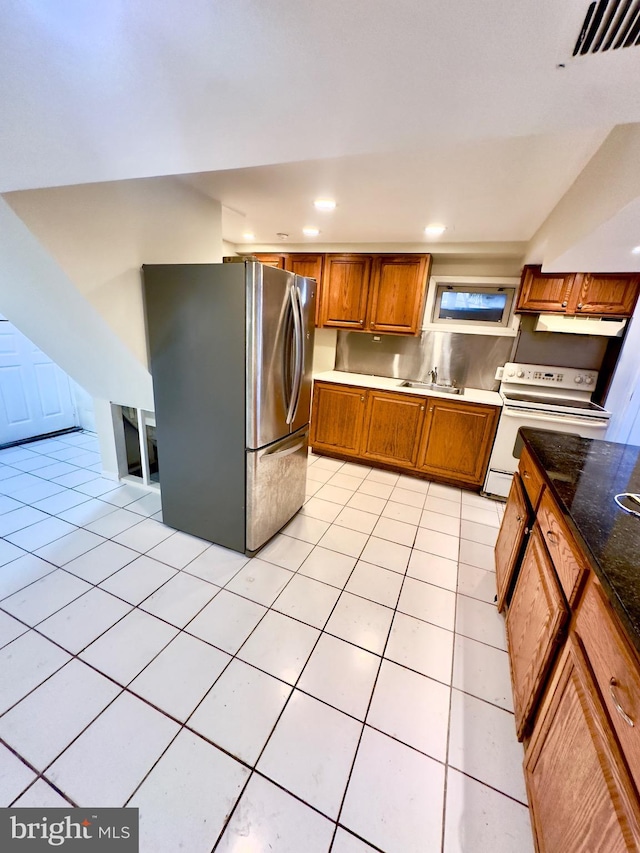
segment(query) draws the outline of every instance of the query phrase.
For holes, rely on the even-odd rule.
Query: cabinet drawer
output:
[[[616,732],[636,787],[640,793],[640,667],[599,585],[593,580],[589,585],[578,611],[576,629],[585,648],[606,708]]]
[[[569,604],[573,606],[588,570],[588,566],[579,548],[567,527],[560,510],[548,491],[545,491],[541,499],[537,514],[538,520],[545,542],[553,561],[561,586]]]
[[[544,484],[542,477],[532,459],[526,446],[522,451],[519,464],[519,471],[521,479],[533,508],[536,509],[537,503],[543,488]]]

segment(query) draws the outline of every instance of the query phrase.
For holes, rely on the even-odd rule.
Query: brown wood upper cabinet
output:
[[[633,313],[640,289],[640,276],[634,274],[542,273],[540,266],[524,266],[516,311],[524,313],[540,313],[548,312],[572,315],[588,314],[630,317]]]
[[[286,254],[280,254],[270,253],[266,254],[263,253],[254,255],[259,261],[265,265],[282,269],[285,269]]]
[[[371,256],[352,254],[343,255],[327,255],[325,261],[324,277],[321,292],[321,301],[319,319],[319,325],[357,330],[364,330],[366,326],[368,298],[368,290],[372,261]]]
[[[409,335],[419,334],[431,261],[431,255],[392,255],[330,254],[326,256],[321,293],[321,306],[318,325],[354,330]]]

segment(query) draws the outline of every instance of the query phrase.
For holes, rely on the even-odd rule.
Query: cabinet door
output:
[[[640,277],[629,275],[585,274],[577,277],[576,284],[568,309],[571,313],[582,314],[613,315],[630,317],[633,313],[637,298],[640,284]]]
[[[528,504],[519,475],[515,473],[495,548],[497,599],[498,610],[502,612],[506,603],[506,599],[518,566],[520,557],[529,525],[529,509]]]
[[[414,468],[417,460],[420,434],[424,416],[426,398],[406,395],[374,391],[368,391],[362,445],[362,455],[373,460]]]
[[[283,254],[256,254],[255,256],[259,261],[265,265],[282,269],[285,269],[286,256]]]
[[[369,282],[372,262],[370,256],[353,254],[353,255],[326,255],[321,296],[322,302],[320,316],[320,325],[358,330],[364,330],[366,321]]]
[[[506,626],[513,691],[515,720],[518,739],[522,740],[529,726],[555,656],[557,646],[562,636],[562,630],[569,617],[569,613],[537,525],[531,535],[522,563],[507,615]]]
[[[321,293],[324,259],[324,254],[291,254],[286,258],[285,265],[285,269],[303,277],[308,277],[313,278],[317,281],[316,298],[315,321],[316,326],[320,326]]]
[[[311,421],[311,434],[310,443],[314,449],[357,455],[360,448],[365,405],[365,390],[348,386],[316,382],[314,388]]]
[[[623,750],[629,770],[639,793],[640,789],[640,669],[637,656],[629,644],[600,587],[592,577],[579,607],[575,627],[589,659],[602,699]]]
[[[417,335],[420,330],[430,263],[430,255],[402,255],[400,256],[380,256],[374,259],[371,276],[369,313],[367,326],[372,331]]]
[[[436,477],[466,484],[481,485],[485,476],[498,418],[498,410],[494,407],[477,404],[456,402],[432,397],[428,399],[428,410],[420,448],[418,468]]]
[[[575,276],[571,275],[541,273],[541,267],[526,266],[523,272],[516,312],[545,312],[566,313],[571,289],[573,285]]]
[[[599,701],[587,659],[577,639],[571,635],[567,642],[526,752],[524,767],[537,853],[583,853],[590,852],[623,853],[640,849],[640,832],[638,826],[639,806],[616,741]]]

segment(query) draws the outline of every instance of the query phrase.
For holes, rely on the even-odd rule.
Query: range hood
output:
[[[534,326],[534,331],[540,331],[613,337],[621,337],[627,322],[625,318],[590,317],[584,316],[569,316],[558,314],[540,314],[537,319]]]

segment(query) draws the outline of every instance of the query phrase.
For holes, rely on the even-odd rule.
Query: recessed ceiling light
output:
[[[631,250],[633,254],[640,254],[640,245],[638,245]]]
[[[255,234],[250,232],[247,232],[242,235],[244,240],[254,240],[255,238]]]
[[[314,199],[314,205],[316,209],[324,211],[330,211],[334,210],[336,206],[336,201],[329,199]]]
[[[426,235],[430,237],[438,237],[442,235],[446,229],[446,226],[439,224],[433,223],[426,226],[425,231]]]
[[[303,235],[310,237],[315,237],[319,235],[319,229],[316,227],[309,226],[303,228]]]

